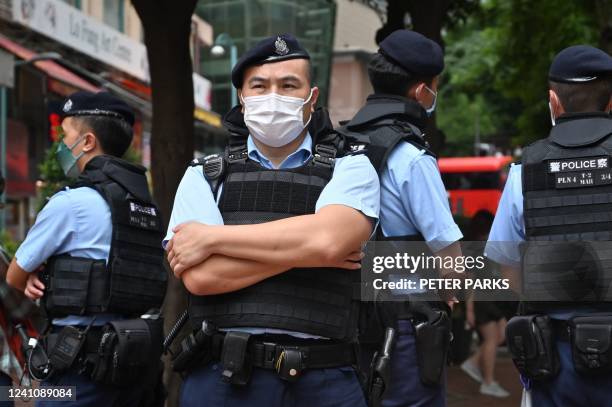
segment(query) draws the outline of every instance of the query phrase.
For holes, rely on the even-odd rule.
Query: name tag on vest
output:
[[[549,174],[554,174],[556,189],[590,187],[612,184],[612,169],[610,169],[610,157],[603,156],[597,157],[588,157],[567,159],[553,160],[548,161],[547,165]]]
[[[158,229],[159,225],[157,213],[155,208],[150,206],[141,205],[134,202],[129,202],[129,221],[130,225],[145,229],[156,230]]]

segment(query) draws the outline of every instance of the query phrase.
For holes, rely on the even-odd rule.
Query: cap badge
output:
[[[63,107],[63,111],[66,112],[70,111],[72,107],[73,103],[72,100],[68,99],[64,105]]]
[[[287,55],[289,53],[289,49],[284,39],[283,39],[279,36],[278,36],[275,42],[275,53],[281,56]]]

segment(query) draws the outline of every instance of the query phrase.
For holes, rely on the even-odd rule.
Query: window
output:
[[[81,0],[62,0],[66,3],[78,9],[81,9]]]
[[[106,24],[122,32],[124,31],[124,0],[104,0],[103,19]]]

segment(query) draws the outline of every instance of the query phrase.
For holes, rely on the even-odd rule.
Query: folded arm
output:
[[[276,266],[243,259],[233,258],[221,255],[213,255],[203,262],[185,271],[180,276],[185,286],[189,292],[195,295],[209,295],[220,294],[235,291],[255,284],[265,279],[281,273],[289,268],[282,266]]]
[[[372,226],[369,219],[356,210],[338,205],[331,205],[320,210],[317,214],[294,217],[288,219],[256,225],[236,226],[211,226],[192,223],[186,227],[199,229],[202,234],[202,239],[192,239],[193,243],[208,242],[208,250],[213,254],[202,262],[192,267],[183,267],[174,250],[174,240],[168,244],[169,260],[176,276],[182,278],[187,289],[192,293],[198,295],[218,294],[238,290],[295,267],[336,267],[355,270],[359,268],[361,243],[369,238]],[[180,238],[180,227],[175,238]]]
[[[173,239],[173,246],[169,246],[169,260],[175,273],[192,267],[213,254],[219,254],[231,257],[251,260],[261,263],[292,267],[320,267],[340,264],[361,248],[361,244],[369,238],[372,230],[372,221],[360,212],[352,208],[341,205],[330,205],[319,210],[316,214],[299,216],[261,224],[230,226],[211,226],[194,223],[180,225],[175,229],[176,233]]]

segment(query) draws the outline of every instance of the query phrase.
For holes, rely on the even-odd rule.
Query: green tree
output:
[[[598,46],[606,26],[597,15],[596,3],[605,3],[611,0],[589,1],[565,1],[541,0],[536,2],[524,0],[489,0],[482,2],[480,9],[445,32],[444,39],[446,46],[446,69],[440,91],[438,126],[445,132],[448,142],[445,154],[472,154],[477,121],[480,127],[481,141],[490,141],[507,148],[513,145],[525,145],[546,135],[550,128],[550,123],[547,104],[548,94],[547,72],[554,55],[567,46],[582,43]]]

